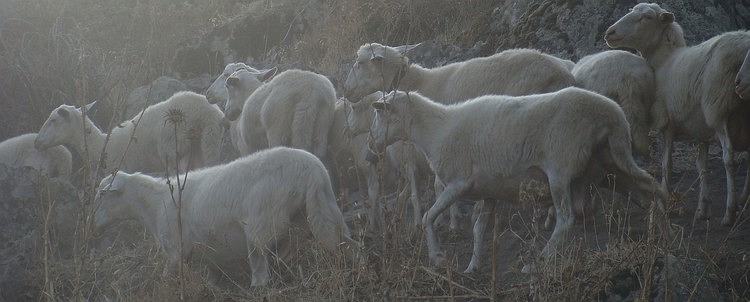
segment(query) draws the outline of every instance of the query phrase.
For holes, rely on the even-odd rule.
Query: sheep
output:
[[[286,146],[307,150],[320,158],[325,159],[328,146],[328,133],[332,123],[336,98],[333,86],[326,77],[312,72],[300,70],[286,70],[260,86],[245,99],[232,97],[228,98],[225,110],[226,120],[233,121],[237,120],[240,138],[251,152],[267,147]],[[227,81],[227,89],[232,90],[237,81],[230,77]],[[267,141],[267,145],[262,139],[263,133]]]
[[[222,87],[225,92],[225,113],[239,114],[246,99],[259,87],[275,75],[277,70],[276,68],[260,71],[252,68],[245,65],[246,67],[238,69],[227,77]],[[235,149],[241,154],[246,155],[254,151],[267,147],[267,141],[264,132],[259,128],[254,128],[256,135],[249,139],[247,139],[253,143],[250,148],[241,137],[240,128],[237,119],[229,121],[229,128],[230,138]],[[253,112],[260,113],[257,110]],[[212,91],[210,87],[209,92]]]
[[[120,111],[121,115],[119,121],[124,121],[128,118],[135,116],[150,105],[158,103],[167,99],[177,92],[189,90],[188,86],[182,82],[174,78],[166,76],[160,76],[150,84],[138,87],[131,92],[123,104]]]
[[[445,104],[459,102],[486,94],[501,94],[518,96],[535,93],[552,92],[575,84],[575,80],[568,68],[569,64],[559,59],[532,49],[513,49],[504,51],[488,57],[475,58],[464,62],[454,63],[429,70],[411,62],[404,55],[409,46],[395,47],[386,46],[376,43],[367,43],[359,48],[356,59],[347,77],[344,88],[344,95],[349,100],[355,102],[370,93],[380,90],[389,91],[395,89],[410,91],[417,91],[433,100]]]
[[[168,172],[167,167],[181,171],[191,168],[213,165],[219,163],[221,140],[224,128],[220,125],[224,114],[214,105],[210,105],[203,95],[185,91],[177,93],[163,102],[149,106],[142,115],[138,115],[121,127],[115,127],[109,136],[101,131],[84,113],[93,103],[81,109],[70,105],[61,105],[52,112],[41,128],[34,145],[41,150],[64,144],[70,147],[95,168],[101,157],[104,156],[100,171],[109,171],[116,169],[119,162],[119,170],[134,172]],[[179,163],[175,164],[175,156],[180,154]],[[175,127],[178,135],[175,139]],[[174,148],[176,140],[178,150]],[[166,120],[175,119],[174,123]]]
[[[178,180],[153,177],[139,173],[133,174],[121,172],[105,177],[100,183],[96,197],[97,208],[94,215],[94,231],[97,235],[114,224],[124,220],[135,219],[150,231],[165,253],[167,260],[163,273],[167,277],[180,263],[180,242],[185,242],[183,253],[186,259],[202,251],[211,262],[219,264],[230,263],[247,257],[251,270],[251,286],[264,286],[270,281],[268,253],[275,244],[284,240],[289,234],[291,223],[306,223],[316,240],[327,250],[335,252],[343,248],[347,257],[352,260],[357,257],[358,243],[350,238],[350,232],[337,205],[328,174],[321,161],[307,151],[283,147],[277,147],[257,152],[225,164],[194,171],[184,178],[184,189],[181,194],[181,208],[173,201],[172,191],[167,183],[175,184]],[[181,209],[182,234],[176,223]]]
[[[72,156],[68,149],[62,146],[57,146],[43,150],[39,150],[34,147],[34,142],[37,136],[37,133],[27,133],[0,142],[0,163],[10,167],[30,167],[37,170],[42,174],[50,178],[55,178],[69,183],[72,171]]]
[[[604,39],[610,47],[625,47],[637,50],[655,71],[656,91],[655,107],[666,117],[661,130],[664,135],[662,166],[662,184],[666,190],[671,170],[672,143],[676,135],[686,135],[701,142],[697,162],[700,178],[700,194],[694,220],[702,220],[708,217],[707,209],[708,195],[706,170],[707,142],[717,138],[722,148],[722,155],[726,176],[727,195],[725,212],[720,224],[731,225],[736,219],[737,203],[735,193],[733,151],[750,149],[750,121],[747,117],[750,105],[737,95],[733,86],[736,73],[743,61],[743,56],[750,48],[750,33],[746,31],[737,31],[724,33],[695,46],[687,47],[682,29],[675,19],[674,14],[663,9],[657,4],[640,3],[607,29]],[[742,196],[746,201],[748,192],[746,184]]]
[[[750,49],[746,54],[745,58],[737,74],[735,81],[735,91],[741,98],[746,100],[750,100]]]
[[[351,108],[347,117],[348,129],[350,133],[352,151],[355,164],[360,170],[366,171],[365,176],[368,192],[368,198],[371,210],[369,221],[377,223],[376,217],[381,217],[380,206],[378,202],[380,185],[379,180],[378,167],[368,159],[369,151],[368,144],[370,127],[375,114],[371,104],[383,97],[383,93],[378,91],[366,96],[356,103],[348,103]],[[401,195],[409,194],[409,198],[413,211],[413,225],[417,226],[421,221],[422,214],[419,194],[425,186],[419,186],[428,180],[431,173],[429,166],[423,154],[418,151],[413,144],[406,142],[396,142],[386,148],[385,160],[377,163],[384,165],[380,168],[390,172],[390,168],[395,168],[407,185]],[[338,108],[346,108],[344,103]],[[455,224],[451,225],[455,229]]]
[[[376,152],[396,140],[409,140],[422,150],[436,175],[446,187],[422,219],[430,260],[436,264],[443,264],[444,258],[439,249],[433,226],[436,217],[459,198],[485,199],[485,204],[474,226],[474,251],[466,272],[472,272],[479,268],[479,255],[487,217],[494,209],[495,203],[487,198],[499,200],[517,200],[520,183],[530,178],[548,183],[557,218],[555,228],[541,255],[547,258],[555,254],[557,248],[566,238],[573,223],[574,208],[585,201],[589,184],[601,183],[609,171],[618,174],[616,189],[623,191],[632,189],[634,194],[644,199],[651,195],[652,187],[658,198],[658,210],[664,211],[662,200],[666,200],[666,192],[662,191],[652,176],[637,166],[632,157],[628,124],[621,108],[608,98],[580,88],[570,87],[551,93],[515,97],[499,95],[489,95],[452,105],[444,105],[432,101],[418,93],[392,92],[381,101],[373,103],[377,114],[370,130],[373,136],[369,146]]]
[[[610,50],[586,56],[577,62],[571,71],[576,80],[577,86],[596,92],[610,98],[619,104],[622,108],[630,125],[633,149],[638,154],[646,158],[650,157],[649,145],[651,140],[648,135],[649,129],[649,112],[653,103],[654,79],[653,70],[642,57],[623,50]]]

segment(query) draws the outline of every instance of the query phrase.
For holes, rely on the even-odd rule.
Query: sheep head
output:
[[[408,65],[408,60],[405,55],[407,51],[412,49],[418,45],[407,45],[395,47],[391,47],[376,43],[368,43],[360,47],[358,51],[354,62],[348,74],[344,87],[344,96],[352,102],[358,102],[362,97],[379,90],[386,91],[398,88],[394,85],[400,78],[401,74]]]
[[[356,103],[351,103],[352,110],[348,113],[347,121],[349,129],[352,133],[356,134],[365,132],[369,132],[373,120],[374,114],[372,106],[373,103],[383,98],[383,92],[377,91],[366,96]]]
[[[409,101],[410,95],[402,91],[394,91],[385,96],[381,99],[371,104],[375,111],[375,116],[370,131],[372,136],[368,146],[375,154],[380,154],[385,150],[387,146],[392,144],[399,140],[403,140],[408,139],[408,119],[404,118],[410,116],[409,107]]]
[[[253,68],[241,62],[237,63],[228,63],[223,71],[209,87],[206,92],[206,96],[210,104],[214,104],[218,103],[227,99],[227,91],[225,87],[225,82],[228,77],[233,73],[239,69],[248,68],[252,69]]]
[[[660,43],[665,28],[672,25],[675,20],[674,14],[663,9],[658,4],[650,3],[640,3],[635,6],[625,15],[608,28],[604,38],[608,46],[613,48],[622,47],[632,48],[637,50],[642,53],[650,51]]]
[[[224,111],[226,119],[230,121],[236,120],[239,116],[247,98],[259,87],[265,82],[271,79],[277,73],[277,67],[260,71],[250,68],[245,68],[239,69],[231,74],[225,81],[226,101]]]
[[[80,131],[78,131],[73,127],[81,127],[83,115],[83,109],[68,105],[61,105],[52,112],[39,131],[35,141],[35,149],[43,150],[69,142],[75,141],[74,135],[80,135]],[[95,102],[83,107],[87,110],[93,106]]]
[[[132,175],[119,171],[105,177],[100,183],[95,198],[95,207],[93,232],[94,236],[99,236],[112,225],[127,219],[127,212],[129,211],[128,198],[123,198],[126,188],[123,183]]]

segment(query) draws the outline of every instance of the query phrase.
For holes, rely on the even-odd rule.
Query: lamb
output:
[[[256,89],[275,75],[277,70],[276,68],[263,71],[259,71],[245,65],[245,68],[239,68],[228,77],[226,79],[222,87],[226,94],[225,112],[231,112],[234,114],[240,112],[245,101]],[[236,119],[229,122],[229,128],[230,138],[235,149],[241,154],[245,155],[268,146],[264,131],[259,128],[254,128],[256,135],[246,135],[252,143],[249,147],[241,137],[241,129]],[[208,92],[212,92],[211,87]],[[253,112],[259,113],[258,110]]]
[[[637,166],[632,157],[628,124],[621,108],[608,98],[580,88],[570,87],[551,93],[517,97],[497,95],[484,96],[455,105],[443,105],[432,101],[418,93],[392,92],[382,101],[372,103],[377,112],[371,131],[373,138],[369,146],[376,152],[397,140],[409,140],[422,150],[436,175],[444,183],[445,188],[434,204],[425,214],[422,221],[425,232],[430,260],[439,265],[445,260],[440,251],[433,227],[436,217],[459,198],[485,199],[485,204],[474,226],[474,251],[466,272],[472,272],[479,268],[479,254],[487,218],[494,209],[495,203],[487,198],[499,200],[517,200],[520,182],[531,178],[549,185],[557,219],[554,230],[541,255],[546,258],[554,255],[559,245],[566,239],[574,220],[574,209],[579,203],[586,203],[588,185],[601,183],[608,172],[618,174],[616,189],[625,192],[632,190],[635,195],[645,199],[651,196],[652,189],[659,198],[658,207],[663,213],[666,194],[649,174]]]
[[[94,232],[98,234],[122,220],[135,219],[146,227],[161,246],[168,260],[162,273],[167,276],[180,264],[180,241],[185,243],[183,253],[185,259],[203,252],[210,263],[231,264],[248,257],[252,275],[251,286],[265,285],[270,281],[268,253],[276,243],[283,242],[289,234],[291,224],[298,223],[308,226],[316,240],[327,250],[337,253],[341,247],[348,258],[354,260],[357,256],[358,243],[350,238],[349,230],[337,205],[328,174],[321,161],[307,151],[283,147],[279,147],[260,151],[229,163],[195,171],[186,176],[181,197],[182,235],[177,227],[178,209],[167,182],[175,184],[177,180],[152,177],[138,173],[132,174],[121,172],[105,177],[100,183],[96,197],[97,209],[94,215]]]
[[[746,55],[736,77],[735,82],[736,85],[735,88],[736,93],[744,100],[750,100],[750,49]]]
[[[239,135],[251,152],[267,147],[287,146],[310,151],[321,159],[325,159],[328,146],[328,133],[332,123],[336,98],[333,86],[326,77],[312,72],[300,70],[286,70],[260,86],[246,99],[229,97],[225,109],[225,118],[230,121],[238,121]],[[235,83],[230,76],[227,80],[228,90],[232,90]],[[261,140],[262,134],[266,135],[267,145]]]
[[[568,65],[559,59],[532,49],[512,49],[487,57],[477,58],[432,69],[428,69],[412,63],[404,55],[409,46],[391,47],[375,43],[368,43],[359,48],[356,59],[347,77],[344,88],[344,96],[353,103],[366,95],[379,90],[388,91],[395,89],[410,91],[417,91],[435,101],[446,104],[464,101],[471,98],[489,94],[501,94],[517,96],[537,93],[552,92],[575,84],[575,80],[569,70]]]
[[[50,178],[55,178],[69,183],[72,171],[72,155],[64,146],[58,146],[44,150],[39,150],[34,147],[34,142],[37,136],[37,133],[28,133],[0,142],[0,164],[15,168],[26,167],[30,167],[37,170],[42,174]]]
[[[120,111],[121,115],[119,121],[124,121],[131,117],[135,116],[150,105],[164,101],[176,93],[181,91],[185,91],[189,90],[188,86],[179,80],[166,76],[161,76],[148,85],[140,86],[132,91],[124,102]]]
[[[220,141],[223,134],[222,120],[224,114],[214,105],[210,105],[203,95],[185,91],[176,94],[163,102],[148,107],[143,114],[135,117],[121,127],[115,127],[109,136],[101,131],[84,113],[93,103],[83,108],[78,108],[68,105],[61,105],[52,112],[41,128],[34,145],[41,150],[61,145],[68,145],[93,167],[97,167],[100,159],[104,155],[99,171],[110,171],[116,169],[119,163],[119,170],[134,172],[168,172],[167,167],[181,171],[191,168],[214,165],[220,162]],[[171,117],[177,120],[174,124],[166,120]],[[175,126],[177,130],[177,138],[175,138]],[[174,143],[178,141],[176,150]],[[179,154],[180,158],[174,159]]]
[[[653,70],[642,57],[623,50],[610,50],[586,56],[579,60],[573,68],[572,73],[576,80],[577,86],[596,92],[612,99],[622,107],[630,126],[633,148],[635,153],[647,158],[650,157],[649,145],[651,140],[648,136],[650,110],[653,103],[654,79]]]
[[[686,135],[701,142],[697,163],[701,175],[700,194],[694,220],[706,219],[708,198],[706,171],[707,143],[716,138],[721,145],[726,177],[727,193],[725,213],[721,221],[721,225],[732,225],[736,219],[737,203],[735,193],[733,151],[750,149],[750,121],[747,117],[750,112],[750,103],[741,100],[735,92],[733,85],[737,72],[745,54],[750,48],[750,32],[738,31],[724,33],[693,47],[686,46],[681,26],[675,22],[675,15],[656,4],[641,3],[607,29],[604,39],[610,47],[626,47],[636,49],[655,70],[656,92],[655,106],[666,118],[662,131],[664,135],[664,149],[662,163],[663,185],[666,190],[671,170],[672,141],[676,135]],[[748,181],[742,194],[743,201],[748,198]]]

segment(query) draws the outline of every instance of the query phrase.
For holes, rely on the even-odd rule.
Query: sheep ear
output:
[[[417,44],[405,45],[394,47],[397,51],[403,55],[414,49],[422,44],[423,43],[419,43]]]
[[[277,72],[277,67],[273,67],[273,68],[263,71],[261,71],[259,75],[256,77],[262,82],[264,82],[269,80],[273,77],[274,77]]]
[[[670,12],[664,12],[659,14],[659,19],[660,23],[664,24],[668,24],[674,22],[675,18],[674,14]]]
[[[231,76],[227,78],[226,81],[225,80],[227,86],[231,86],[233,87],[238,85],[239,83],[239,78],[238,78],[234,76]]]
[[[90,103],[84,106],[84,107],[86,112],[90,111],[96,103],[98,101],[94,101]]]
[[[70,118],[70,114],[68,110],[65,108],[60,108],[57,110],[57,114],[61,117],[65,119],[69,119]]]
[[[389,104],[382,100],[378,100],[380,101],[373,102],[371,106],[375,109],[378,110],[389,110],[390,108]]]

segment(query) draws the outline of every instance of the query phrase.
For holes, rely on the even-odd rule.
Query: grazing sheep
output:
[[[188,168],[194,168],[219,164],[221,140],[223,129],[221,125],[223,115],[216,105],[210,105],[202,95],[187,91],[175,94],[167,100],[148,107],[142,116],[138,115],[120,127],[115,127],[109,136],[101,131],[86,115],[84,119],[83,109],[68,105],[61,105],[52,112],[42,127],[35,141],[35,146],[40,150],[64,144],[69,146],[83,158],[88,160],[92,167],[96,167],[104,151],[102,171],[113,171],[120,162],[119,170],[134,172],[167,172],[167,167],[173,170],[176,164],[179,171],[184,171]],[[179,153],[180,157],[177,165],[175,155]],[[168,119],[177,119],[176,123],[169,122]],[[178,138],[174,138],[176,125]],[[176,139],[178,149],[175,149]],[[183,114],[176,114],[177,110]],[[90,109],[91,104],[85,108]]]
[[[750,48],[750,32],[738,31],[724,33],[693,47],[686,46],[681,26],[675,22],[675,15],[656,4],[641,3],[607,29],[605,40],[610,47],[625,47],[637,49],[655,71],[656,89],[655,107],[667,117],[662,130],[664,134],[664,148],[662,164],[664,189],[666,189],[671,169],[672,142],[676,135],[686,135],[701,142],[697,164],[701,176],[700,195],[694,219],[699,220],[708,218],[707,207],[708,195],[706,171],[707,143],[716,138],[721,145],[727,185],[726,209],[721,225],[731,225],[736,219],[737,203],[735,193],[733,151],[750,149],[750,103],[742,100],[735,92],[735,77],[746,53]],[[748,189],[746,185],[742,195],[747,200]]]
[[[30,167],[51,178],[57,178],[64,181],[69,182],[72,171],[72,155],[64,146],[58,146],[44,150],[39,150],[34,147],[34,142],[37,136],[37,133],[28,133],[0,142],[0,163],[10,167]]]
[[[188,86],[182,82],[174,78],[166,76],[161,76],[148,85],[141,86],[133,90],[128,96],[122,106],[120,113],[121,115],[119,121],[124,121],[139,114],[143,110],[149,106],[164,101],[176,93],[181,91],[185,91],[189,90]]]
[[[275,68],[263,71],[258,71],[252,68],[248,67],[246,68],[240,68],[227,77],[223,87],[226,96],[225,113],[235,114],[239,115],[248,97],[259,87],[265,82],[275,75],[277,69]],[[242,137],[241,130],[237,119],[235,118],[229,122],[229,128],[230,138],[234,146],[239,154],[246,155],[261,149],[266,148],[268,144],[264,132],[261,127],[253,128],[255,135],[246,135],[252,143],[249,148]],[[258,115],[260,111],[258,106],[258,109],[253,111]],[[254,116],[259,122],[259,115]]]
[[[153,235],[168,258],[162,274],[167,275],[175,269],[180,262],[180,251],[179,242],[185,242],[183,253],[185,260],[201,251],[213,263],[222,264],[248,258],[252,273],[252,286],[266,285],[270,280],[268,258],[269,250],[288,236],[291,224],[298,223],[307,224],[315,238],[323,247],[332,252],[343,248],[350,259],[355,259],[358,244],[349,237],[349,232],[336,201],[326,169],[320,160],[306,151],[283,147],[278,147],[261,151],[226,164],[195,171],[186,176],[181,196],[182,234],[178,228],[178,209],[166,179],[139,174],[129,174],[121,172],[108,176],[101,181],[96,198],[98,206],[94,218],[94,232],[98,233],[123,220],[134,219],[143,224]],[[173,178],[168,181],[174,185],[178,181]]]
[[[556,91],[562,88],[575,85],[575,81],[566,63],[559,59],[532,49],[517,49],[507,50],[488,57],[475,58],[464,62],[455,63],[432,69],[424,68],[416,64],[412,64],[404,54],[408,46],[395,48],[375,43],[369,43],[359,47],[356,60],[349,73],[344,86],[345,96],[348,100],[355,102],[366,95],[380,90],[385,91],[396,89],[408,91],[416,91],[440,103],[454,103],[487,94],[523,95]]]
[[[307,150],[324,160],[328,146],[328,135],[333,119],[336,98],[333,86],[326,77],[312,72],[300,70],[286,70],[260,86],[245,99],[229,96],[225,109],[225,117],[230,121],[238,121],[239,135],[251,152],[267,147],[286,146]],[[227,81],[227,90],[232,92],[234,85],[241,82],[230,77]],[[267,144],[263,144],[261,133],[267,140]]]
[[[735,91],[741,98],[746,100],[750,100],[750,51],[749,49],[737,74],[735,81]]]
[[[571,71],[575,78],[578,86],[601,94],[617,102],[622,108],[630,125],[631,136],[633,141],[633,149],[635,153],[648,158],[650,154],[649,148],[650,140],[648,136],[649,128],[649,112],[653,103],[654,79],[653,71],[646,61],[641,57],[626,51],[618,50],[610,50],[586,56],[579,60]]]
[[[437,177],[444,183],[445,188],[423,218],[430,260],[438,264],[444,261],[432,226],[436,217],[462,196],[472,199],[485,199],[485,204],[474,226],[474,253],[466,272],[472,272],[478,268],[482,234],[495,203],[487,198],[499,200],[518,200],[519,184],[529,178],[548,183],[556,214],[556,225],[547,245],[542,252],[543,257],[553,256],[558,246],[566,239],[574,220],[574,210],[580,202],[586,203],[588,185],[602,182],[606,174],[612,172],[618,175],[616,190],[632,191],[643,199],[650,197],[654,188],[658,197],[665,200],[666,194],[649,174],[637,166],[632,157],[628,124],[620,107],[608,98],[580,88],[570,87],[556,92],[519,97],[501,96],[483,96],[460,104],[444,105],[432,101],[418,93],[393,92],[372,106],[378,110],[371,131],[373,138],[369,146],[375,151],[397,140],[410,140],[424,152]],[[657,207],[663,211],[663,205],[660,199]]]
[[[245,69],[253,71],[258,71],[242,62],[236,63],[230,63],[226,65],[224,70],[221,75],[219,75],[209,87],[206,92],[206,96],[208,100],[211,104],[215,104],[221,102],[226,101],[228,96],[227,91],[225,85],[227,78],[231,76],[234,72],[241,69]]]

